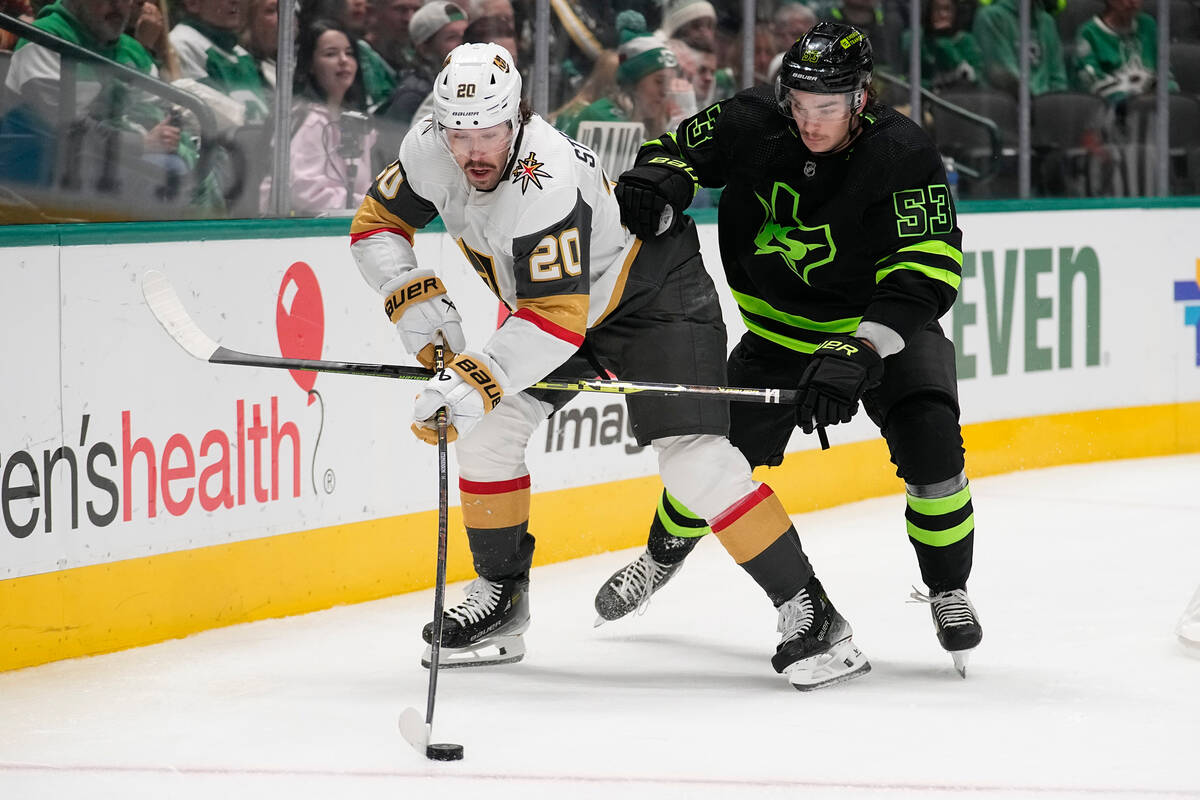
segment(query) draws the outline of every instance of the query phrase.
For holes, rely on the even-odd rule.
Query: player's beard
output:
[[[497,155],[496,157],[487,159],[474,159],[464,164],[462,168],[469,183],[478,190],[490,190],[496,188],[502,176],[504,164],[500,159],[504,156]],[[486,170],[486,172],[477,176],[470,171],[474,169]]]

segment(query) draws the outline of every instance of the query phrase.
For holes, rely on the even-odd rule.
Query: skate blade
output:
[[[1178,633],[1177,639],[1185,654],[1193,658],[1200,658],[1200,640],[1194,638],[1190,635],[1186,635],[1183,633]]]
[[[834,644],[828,651],[796,662],[784,669],[784,673],[792,685],[799,691],[808,691],[842,683],[867,674],[871,668],[870,663],[849,637]]]
[[[439,657],[439,669],[486,666],[520,662],[526,654],[522,633],[507,636],[495,637],[467,647],[459,648],[441,647]],[[428,669],[431,665],[431,648],[427,646],[421,660],[421,665]]]
[[[973,649],[969,649],[958,651],[949,651],[954,663],[955,669],[964,680],[965,678],[970,654]]]

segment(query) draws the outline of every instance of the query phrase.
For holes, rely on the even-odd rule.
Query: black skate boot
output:
[[[785,675],[797,690],[806,691],[846,681],[866,674],[871,669],[868,660],[853,643],[851,626],[830,603],[819,580],[814,576],[800,592],[779,607],[778,631],[783,635],[771,662],[777,672]]]
[[[965,589],[957,589],[925,595],[914,588],[911,597],[916,601],[929,603],[939,642],[944,649],[949,652],[961,677],[965,678],[969,654],[982,640],[982,627]]]
[[[636,610],[644,609],[653,593],[659,589],[679,571],[683,563],[663,564],[655,560],[648,550],[640,555],[638,559],[614,573],[597,593],[594,603],[598,616],[594,624],[595,628],[605,622],[619,619]]]
[[[516,578],[493,581],[478,576],[466,589],[467,597],[457,605],[444,611],[439,664],[441,668],[465,667],[518,662],[525,656],[525,648],[522,635],[529,625],[528,578]],[[422,636],[426,643],[432,643],[433,622],[424,625]],[[431,665],[431,648],[427,646],[421,664],[427,668]]]

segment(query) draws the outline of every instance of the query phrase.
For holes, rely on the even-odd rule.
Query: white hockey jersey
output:
[[[381,172],[364,199],[351,227],[352,248],[363,276],[378,292],[417,266],[411,245],[414,232],[439,216],[479,276],[512,313],[482,349],[499,365],[504,392],[520,391],[553,371],[579,348],[586,332],[618,306],[629,270],[641,244],[621,223],[612,185],[591,150],[566,136],[536,115],[522,128],[507,175],[494,190],[480,191],[471,187],[428,118],[411,129],[402,142],[398,159]]]

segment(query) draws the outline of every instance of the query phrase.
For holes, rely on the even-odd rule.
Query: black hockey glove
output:
[[[797,423],[805,433],[812,433],[815,426],[826,426],[851,420],[865,391],[878,385],[883,375],[883,359],[864,341],[851,336],[832,336],[818,346],[799,382],[800,402],[797,408]]]
[[[665,233],[674,234],[684,227],[683,213],[693,199],[696,184],[693,171],[685,162],[664,157],[657,157],[650,162],[633,167],[619,177],[615,192],[620,207],[621,221],[630,231],[643,240],[654,239],[658,234],[665,207],[671,206],[673,217]]]

